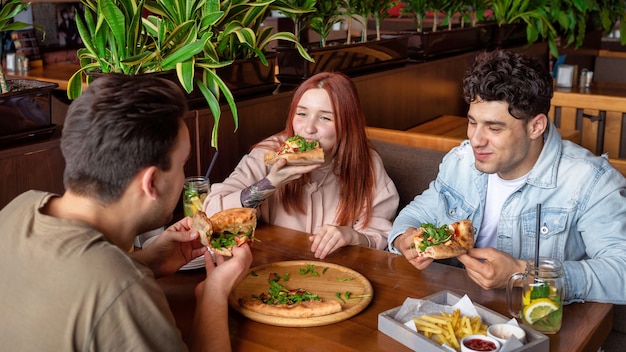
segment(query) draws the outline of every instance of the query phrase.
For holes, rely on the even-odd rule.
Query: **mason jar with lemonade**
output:
[[[183,190],[183,208],[184,216],[193,216],[197,211],[202,209],[204,201],[206,198],[210,190],[209,181],[203,177],[196,176],[192,177],[186,177]]]
[[[535,265],[535,259],[528,260],[525,273],[517,273],[512,275],[509,280],[507,287],[507,303],[509,311],[514,317],[519,317],[524,324],[540,332],[547,334],[555,334],[560,330],[562,321],[563,307],[563,289],[564,289],[562,264],[559,260],[551,258],[539,258],[539,265]],[[513,294],[513,287],[516,282],[522,280],[522,288],[521,311],[514,311],[512,308]]]

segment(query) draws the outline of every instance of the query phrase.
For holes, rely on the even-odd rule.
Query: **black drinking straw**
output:
[[[209,174],[211,173],[212,169],[213,168],[217,158],[218,154],[218,152],[216,151],[211,161],[207,171],[205,175],[205,179],[208,180],[209,178]]]
[[[535,254],[535,267],[539,269],[539,244],[540,240],[541,222],[541,203],[538,203],[536,207],[536,233]]]

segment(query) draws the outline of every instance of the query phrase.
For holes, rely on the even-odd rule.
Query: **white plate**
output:
[[[183,271],[186,270],[191,270],[205,267],[204,256],[204,255],[201,256],[196,258],[180,268],[179,270]]]

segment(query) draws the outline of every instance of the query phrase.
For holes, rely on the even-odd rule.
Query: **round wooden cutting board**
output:
[[[286,261],[267,264],[252,268],[248,274],[233,291],[229,297],[229,303],[231,307],[250,319],[259,322],[277,326],[292,327],[306,327],[327,325],[345,320],[357,314],[367,307],[373,297],[373,290],[370,282],[363,275],[349,268],[335,264],[316,261]],[[269,290],[268,278],[270,273],[275,273],[282,278],[278,283],[289,289],[301,288],[319,296],[324,301],[336,300],[342,304],[342,311],[324,316],[305,318],[287,318],[264,315],[241,307],[238,302],[238,298],[258,295]],[[345,293],[350,291],[351,297],[366,296],[361,298],[354,298],[346,299]],[[343,300],[337,297],[338,292]]]

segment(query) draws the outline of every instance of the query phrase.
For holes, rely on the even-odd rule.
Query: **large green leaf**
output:
[[[186,61],[182,62],[177,62],[176,67],[176,71],[179,81],[187,93],[192,93],[194,86],[193,88],[195,69],[195,61],[192,56],[192,58]]]
[[[199,40],[185,45],[181,48],[165,58],[161,63],[162,67],[167,70],[170,69],[178,63],[188,60],[202,51],[205,44],[208,39],[208,35],[204,40]]]
[[[19,22],[13,22],[14,17],[25,10],[28,6],[28,3],[23,3],[18,0],[10,0],[0,4],[0,31],[7,31],[11,30],[24,28],[25,23]]]
[[[117,43],[126,43],[126,39],[125,35],[126,29],[126,24],[125,20],[124,15],[120,9],[116,5],[112,0],[98,0],[98,10],[102,13],[103,17],[100,17],[104,20],[98,21],[98,27],[101,27],[105,21],[108,25]]]
[[[99,67],[97,63],[92,63],[87,65],[86,65],[72,75],[68,81],[67,90],[67,95],[69,99],[74,99],[78,97],[82,93],[83,87],[83,72]]]

